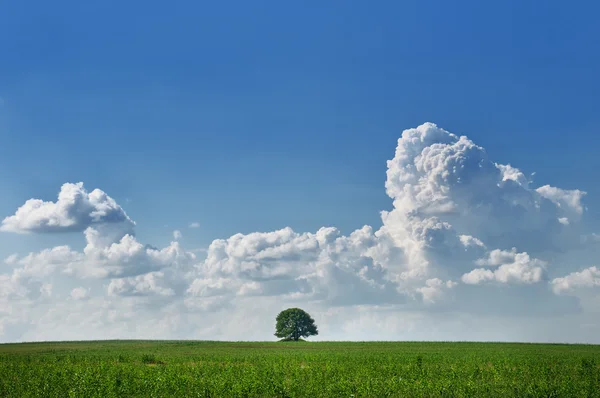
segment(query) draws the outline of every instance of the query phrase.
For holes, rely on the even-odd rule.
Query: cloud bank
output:
[[[112,198],[98,188],[88,193],[82,183],[63,185],[55,203],[31,199],[2,221],[1,230],[10,233],[82,232],[86,244],[82,252],[62,245],[26,255],[13,254],[4,260],[6,272],[0,274],[0,337],[1,341],[98,338],[154,338],[271,339],[275,314],[288,306],[301,306],[312,313],[320,327],[322,339],[418,339],[469,340],[599,341],[600,323],[592,305],[600,301],[600,274],[586,251],[599,243],[581,227],[586,211],[582,190],[567,190],[547,185],[536,188],[519,168],[490,160],[485,150],[464,136],[458,136],[429,123],[402,132],[393,158],[387,162],[386,192],[392,201],[392,208],[381,212],[382,227],[365,226],[345,236],[335,227],[325,227],[313,232],[297,232],[291,228],[242,234],[212,241],[203,259],[180,246],[181,231],[174,231],[172,244],[160,250],[137,241],[134,232],[135,224]],[[566,322],[578,327],[564,328]]]

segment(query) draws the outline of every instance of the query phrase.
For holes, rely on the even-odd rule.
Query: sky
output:
[[[481,1],[279,2],[121,2],[0,2],[0,308],[0,342],[129,338],[239,340],[274,340],[275,315],[287,307],[302,307],[314,317],[321,333],[315,340],[474,340],[600,343],[600,190],[597,181],[600,116],[600,53],[596,50],[600,29],[595,19],[600,7],[593,1]]]

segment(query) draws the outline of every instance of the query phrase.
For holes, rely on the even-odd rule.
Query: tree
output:
[[[313,318],[303,310],[299,308],[289,308],[279,313],[276,319],[276,331],[275,336],[288,340],[298,341],[302,337],[307,337],[313,335],[318,335],[318,331]]]

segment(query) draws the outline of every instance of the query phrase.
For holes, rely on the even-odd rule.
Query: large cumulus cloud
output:
[[[493,328],[502,322],[518,324],[525,316],[539,321],[530,324],[529,341],[537,326],[584,318],[600,284],[600,274],[586,256],[568,257],[575,249],[579,254],[598,241],[582,231],[581,221],[585,216],[584,191],[563,189],[546,185],[538,187],[519,168],[490,160],[485,150],[466,137],[453,134],[429,123],[402,132],[393,158],[387,162],[386,192],[392,200],[391,208],[381,212],[382,227],[365,226],[345,236],[332,226],[312,232],[296,232],[292,228],[236,235],[211,242],[202,260],[184,249],[177,240],[161,250],[139,242],[133,233],[134,223],[114,200],[98,189],[88,193],[81,184],[64,184],[56,202],[28,201],[2,223],[2,231],[44,233],[67,231],[82,231],[87,245],[79,252],[65,245],[24,255],[12,255],[4,261],[11,270],[0,275],[0,332],[3,339],[40,338],[42,330],[30,325],[55,325],[64,313],[83,330],[93,325],[107,336],[122,337],[201,338],[269,338],[273,315],[287,305],[301,306],[312,311],[329,338],[419,338],[419,332],[445,339],[494,338]],[[592,339],[600,324],[578,332],[577,339]],[[449,332],[432,332],[437,319]],[[151,330],[142,328],[154,321],[161,324]],[[369,324],[382,326],[366,335]],[[482,328],[479,334],[469,332],[475,324]],[[250,324],[254,325],[253,335],[247,334]]]
[[[528,253],[535,255],[546,252],[568,249],[580,241],[575,225],[583,212],[581,200],[585,192],[564,190],[548,186],[533,189],[525,174],[515,167],[496,163],[490,160],[485,150],[464,136],[458,137],[429,122],[414,129],[405,130],[398,142],[395,157],[388,162],[386,189],[394,204],[394,209],[383,216],[385,228],[401,243],[408,228],[419,231],[419,225],[436,221],[444,224],[438,227],[437,242],[452,240],[454,235],[442,232],[449,228],[457,233],[474,236],[488,247],[508,249],[522,245],[526,242]],[[572,220],[570,229],[561,219]]]

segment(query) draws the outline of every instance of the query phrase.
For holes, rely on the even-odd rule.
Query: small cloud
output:
[[[182,234],[179,230],[175,230],[174,232],[173,230],[173,238],[176,240],[180,240],[182,238]]]
[[[189,224],[189,228],[199,228],[200,226],[201,225],[197,222],[193,222]]]
[[[459,238],[460,242],[466,247],[477,246],[484,248],[485,248],[485,246],[482,241],[474,237],[467,235],[460,235]]]
[[[52,289],[53,285],[49,283],[44,283],[40,288],[40,292],[42,296],[48,298],[52,296]]]
[[[79,288],[74,288],[71,292],[71,297],[75,300],[84,300],[88,298],[89,296],[89,290],[82,287],[77,287]]]
[[[4,263],[9,265],[16,264],[18,260],[18,255],[19,254],[15,254],[17,253],[9,255],[6,259],[5,257]]]

